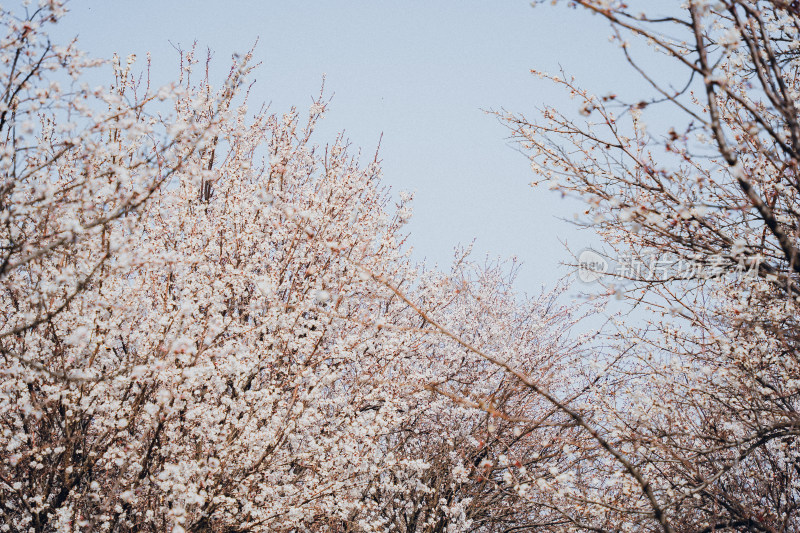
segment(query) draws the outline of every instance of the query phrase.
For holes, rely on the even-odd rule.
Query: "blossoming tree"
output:
[[[496,527],[533,516],[528,508],[518,513],[518,494],[501,486],[516,483],[503,468],[510,450],[536,447],[550,429],[491,419],[468,403],[453,403],[445,394],[461,397],[458,383],[469,389],[468,402],[499,406],[530,418],[547,404],[509,394],[509,381],[456,339],[501,346],[511,334],[519,335],[517,353],[551,382],[561,379],[574,345],[560,335],[575,316],[546,297],[520,305],[499,268],[477,268],[462,260],[448,275],[412,266],[402,245],[401,227],[410,214],[407,197],[390,211],[377,158],[363,164],[341,137],[323,148],[312,143],[312,133],[327,104],[320,97],[303,118],[295,109],[282,116],[248,110],[247,91],[241,90],[250,70],[251,55],[235,58],[227,79],[218,90],[198,72],[195,51],[183,53],[179,82],[156,90],[136,70],[134,57],[111,60],[115,80],[110,87],[91,89],[82,83],[83,70],[103,64],[84,57],[73,43],[63,48],[50,43],[47,29],[65,13],[61,2],[52,0],[23,15],[1,11],[6,36],[0,43],[0,134],[2,138],[2,182],[0,189],[0,526],[3,531],[445,531]]]
[[[800,12],[797,2],[748,0],[694,1],[667,7],[645,2],[574,0],[568,5],[592,12],[611,24],[612,37],[634,69],[653,91],[627,97],[623,86],[614,94],[595,96],[566,74],[541,76],[562,87],[578,101],[577,113],[545,107],[538,118],[500,113],[530,157],[536,172],[555,189],[587,201],[585,225],[595,227],[611,254],[633,257],[642,268],[628,269],[624,279],[611,279],[611,290],[645,311],[646,325],[621,327],[614,337],[617,348],[606,352],[614,361],[596,385],[591,407],[582,411],[589,446],[578,453],[586,460],[605,455],[582,479],[565,476],[563,515],[570,529],[602,531],[796,531],[800,530],[798,453],[800,362],[798,351],[798,246],[800,131],[798,123]],[[692,269],[674,268],[658,273],[647,264],[692,264]],[[685,79],[675,80],[675,70],[684,72]]]

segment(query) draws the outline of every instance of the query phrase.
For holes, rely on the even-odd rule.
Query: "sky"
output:
[[[609,29],[600,18],[562,6],[532,6],[523,0],[399,1],[228,1],[74,0],[67,5],[71,13],[60,22],[55,38],[78,37],[80,47],[97,58],[134,53],[141,59],[151,52],[153,81],[164,84],[177,76],[178,48],[210,49],[214,54],[212,76],[222,79],[229,69],[231,54],[255,48],[257,68],[250,102],[267,102],[275,113],[286,112],[292,105],[305,110],[325,79],[325,92],[332,98],[327,116],[316,132],[316,143],[331,143],[339,130],[371,160],[382,136],[380,151],[385,183],[395,196],[401,191],[414,192],[414,215],[407,227],[414,258],[447,269],[457,245],[474,242],[474,258],[517,258],[521,263],[516,287],[522,292],[537,293],[571,271],[560,263],[572,260],[563,243],[576,250],[595,244],[598,238],[568,222],[585,206],[553,191],[529,187],[534,176],[527,159],[508,140],[508,130],[486,111],[504,109],[531,115],[543,104],[578,107],[560,90],[530,74],[530,68],[552,72],[562,68],[598,94],[638,84],[616,48],[608,42]]]

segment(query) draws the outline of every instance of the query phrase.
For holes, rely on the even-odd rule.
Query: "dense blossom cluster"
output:
[[[294,110],[282,116],[250,111],[241,87],[250,71],[250,55],[236,59],[221,89],[196,75],[195,52],[184,52],[178,84],[153,90],[135,71],[135,57],[111,60],[115,80],[110,87],[88,88],[82,82],[81,71],[96,65],[72,45],[60,49],[49,42],[46,29],[64,13],[56,0],[22,16],[2,11],[2,113],[3,171],[0,192],[0,531],[452,531],[514,522],[532,512],[519,503],[526,490],[498,490],[496,479],[527,488],[525,469],[495,459],[539,449],[551,429],[524,421],[547,417],[547,403],[528,393],[464,343],[489,348],[569,393],[581,380],[561,381],[581,343],[565,334],[576,310],[557,306],[554,294],[520,303],[502,266],[472,264],[465,253],[448,274],[412,266],[402,246],[401,228],[411,211],[407,195],[390,211],[377,159],[363,166],[341,137],[323,148],[312,143],[312,131],[327,106],[320,97],[304,118]],[[515,418],[498,418],[475,406],[513,411]]]

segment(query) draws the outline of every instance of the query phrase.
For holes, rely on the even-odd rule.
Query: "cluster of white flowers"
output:
[[[450,274],[414,268],[401,246],[401,227],[411,215],[410,194],[390,214],[377,163],[361,167],[342,138],[322,149],[310,137],[326,106],[320,97],[304,119],[295,111],[279,116],[249,112],[240,88],[249,71],[249,56],[237,58],[223,87],[216,89],[206,80],[190,82],[194,51],[184,53],[179,84],[141,93],[134,57],[111,59],[112,86],[61,90],[65,73],[80,82],[82,70],[98,65],[71,46],[64,49],[47,45],[46,30],[64,11],[52,1],[27,20],[4,10],[2,20],[9,33],[2,43],[0,83],[15,94],[0,111],[4,173],[0,189],[0,522],[16,531],[365,530],[468,530],[475,521],[525,516],[509,496],[482,488],[503,478],[490,458],[514,434],[513,454],[538,445],[538,433],[522,435],[520,424],[484,423],[484,413],[430,390],[433,383],[486,407],[508,384],[508,378],[426,321],[409,301],[417,301],[445,327],[529,369],[539,366],[545,378],[556,381],[573,344],[560,335],[574,316],[545,297],[519,304],[501,267],[479,268],[462,256]],[[521,416],[539,416],[544,404],[527,400],[504,405]]]

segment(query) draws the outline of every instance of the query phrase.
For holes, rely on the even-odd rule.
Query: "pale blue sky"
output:
[[[528,73],[530,67],[553,72],[561,65],[599,93],[636,81],[608,41],[609,30],[599,18],[562,7],[543,6],[532,8],[525,0],[463,1],[228,1],[72,1],[58,32],[62,37],[78,35],[82,48],[97,56],[151,53],[156,81],[167,82],[177,71],[177,54],[170,42],[187,49],[196,40],[201,49],[213,49],[218,77],[226,74],[232,52],[245,52],[259,38],[255,54],[262,64],[255,74],[257,82],[250,100],[271,102],[272,112],[285,112],[292,104],[304,109],[318,91],[324,73],[327,93],[335,95],[316,142],[330,141],[337,131],[344,130],[354,146],[372,155],[383,132],[381,153],[386,184],[394,191],[415,191],[414,216],[408,228],[417,259],[448,264],[455,245],[476,239],[475,256],[517,256],[523,263],[517,287],[536,293],[543,284],[551,285],[568,271],[558,265],[570,257],[558,240],[567,240],[575,251],[596,239],[555,217],[570,218],[582,205],[549,191],[528,186],[533,177],[526,158],[506,144],[507,130],[481,109],[505,109],[530,112],[543,103],[576,106],[559,91]]]

